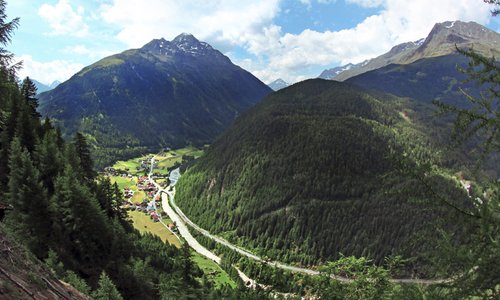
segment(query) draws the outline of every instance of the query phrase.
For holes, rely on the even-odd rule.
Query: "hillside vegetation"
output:
[[[450,226],[446,221],[454,217],[451,212],[429,197],[428,190],[412,177],[398,172],[402,168],[417,168],[420,163],[438,161],[439,157],[424,133],[402,117],[395,109],[405,105],[403,100],[390,96],[374,96],[349,84],[320,80],[308,80],[273,94],[244,115],[212,145],[203,157],[182,177],[177,186],[177,202],[190,218],[203,227],[275,259],[308,264],[315,264],[338,258],[340,253],[373,258],[380,263],[386,256],[396,254],[420,258],[407,266],[417,266],[422,273],[427,263],[424,258],[435,245],[438,226],[462,236],[459,227]],[[447,174],[437,169],[433,182],[435,188],[454,196],[459,204],[467,196]]]

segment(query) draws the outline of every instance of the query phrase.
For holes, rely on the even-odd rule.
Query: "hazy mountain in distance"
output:
[[[289,84],[282,79],[280,78],[276,80],[268,84],[268,85],[272,90],[277,91],[281,89],[285,88],[289,86]]]

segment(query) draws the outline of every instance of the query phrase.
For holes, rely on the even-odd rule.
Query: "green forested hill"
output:
[[[417,126],[404,119],[397,109],[403,106],[404,101],[390,96],[376,97],[349,84],[316,79],[299,83],[271,95],[244,115],[210,147],[206,154],[182,177],[177,186],[177,202],[187,215],[202,227],[245,245],[250,246],[275,259],[312,264],[336,258],[340,252],[346,255],[368,256],[379,262],[388,255],[422,256],[435,246],[436,228],[450,219],[452,212],[431,200],[426,190],[413,178],[397,171],[403,162],[407,168],[415,167],[418,162],[438,160],[438,156],[433,150],[430,142]],[[452,180],[435,172],[435,188],[455,196],[459,202],[466,196]],[[447,224],[445,229],[456,232],[459,228]],[[422,266],[423,260],[418,260],[415,265]]]
[[[398,64],[392,64],[351,78],[346,81],[366,89],[413,99],[406,111],[412,111],[411,118],[416,119],[427,127],[432,129],[425,132],[443,147],[452,143],[450,139],[452,128],[452,120],[443,116],[437,118],[436,107],[430,104],[436,100],[453,106],[471,108],[471,103],[463,93],[477,97],[486,90],[466,80],[466,74],[459,72],[457,68],[467,68],[469,61],[466,56],[459,54],[451,54],[443,56],[421,59],[413,63],[404,65]],[[462,146],[452,149],[454,155],[447,157],[452,165],[465,164],[473,165],[475,160],[480,159],[477,149],[478,138],[475,137]],[[499,178],[500,168],[498,164],[498,153],[486,160],[481,171],[490,178]]]
[[[459,87],[464,88],[469,91],[474,89],[471,84],[464,86],[462,82],[466,79],[466,75],[457,71],[457,67],[467,67],[468,60],[465,56],[458,54],[451,54],[449,55],[422,59],[410,64],[392,64],[348,79],[347,82],[369,89],[373,89],[403,97],[410,97],[422,102],[429,103],[436,99],[449,103],[462,106],[466,105],[468,102],[459,89]]]

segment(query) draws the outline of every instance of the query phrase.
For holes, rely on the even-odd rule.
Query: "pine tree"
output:
[[[64,264],[60,261],[58,256],[56,252],[51,249],[49,249],[47,256],[47,257],[44,261],[45,263],[50,269],[57,278],[63,278],[64,272]]]
[[[85,281],[74,272],[72,271],[67,271],[63,281],[65,281],[82,293],[86,295],[90,295],[91,293],[91,289]]]
[[[121,221],[126,221],[127,217],[127,213],[125,209],[122,206],[123,200],[123,194],[118,185],[116,181],[112,186],[113,194],[113,208],[115,217],[116,217]]]
[[[43,122],[42,129],[40,133],[40,138],[41,138],[46,134],[51,131],[54,130],[54,126],[53,126],[51,121],[49,117],[46,117]]]
[[[472,82],[479,86],[485,87],[480,97],[475,97],[462,91],[464,95],[469,101],[472,107],[470,108],[461,108],[448,104],[437,101],[433,101],[440,109],[444,113],[453,113],[456,117],[454,127],[453,137],[457,142],[462,143],[475,135],[479,135],[485,139],[481,144],[483,156],[500,151],[500,64],[493,58],[487,58],[471,49],[458,49],[459,52],[470,59],[468,67],[459,69],[460,71],[468,76],[467,82]]]
[[[474,212],[469,215],[467,220],[471,228],[475,228],[472,235],[472,243],[458,247],[446,238],[442,246],[442,260],[441,264],[445,269],[452,265],[458,265],[461,269],[448,287],[451,298],[465,298],[498,299],[500,295],[498,276],[500,268],[497,262],[500,260],[500,181],[496,180],[485,184],[482,191],[472,191],[471,199]],[[472,82],[483,88],[480,97],[475,97],[463,91],[464,96],[469,100],[471,108],[460,108],[435,101],[435,103],[443,113],[451,113],[456,116],[453,135],[457,142],[462,143],[474,136],[482,137],[483,141],[480,145],[483,158],[492,157],[497,157],[500,152],[500,63],[494,58],[488,58],[476,52],[472,49],[457,49],[460,53],[469,58],[468,67],[458,69],[468,76],[467,82]],[[493,17],[499,14],[500,0],[484,0],[484,2],[492,4],[496,7],[492,12]],[[448,195],[441,195],[437,198],[450,199]],[[478,166],[482,165],[480,160]]]
[[[61,171],[62,167],[61,163],[63,159],[60,150],[57,145],[58,141],[58,137],[55,130],[49,130],[44,136],[41,141],[36,147],[34,154],[35,160],[40,171],[40,175],[41,179],[48,191],[49,195],[52,195],[54,191],[54,180]]]
[[[96,191],[96,196],[101,208],[108,218],[113,218],[115,214],[113,202],[114,195],[109,177],[102,177],[99,181]]]
[[[77,132],[73,140],[73,143],[75,147],[76,153],[80,161],[80,167],[85,180],[92,183],[96,176],[96,172],[94,171],[93,166],[94,166],[89,147],[85,138],[81,133]]]
[[[19,114],[16,125],[15,134],[21,139],[21,143],[25,146],[30,153],[32,153],[38,140],[37,128],[40,124],[38,118],[33,118],[30,109],[26,103],[20,103],[19,105],[20,107]]]
[[[39,172],[33,165],[28,152],[21,144],[19,139],[15,137],[11,147],[11,155],[9,161],[9,167],[11,171],[9,177],[7,199],[14,209],[7,217],[6,223],[16,232],[22,237],[29,249],[39,257],[45,257],[48,250],[46,242],[50,234],[50,220],[49,205],[45,191],[39,179]]]
[[[36,98],[37,92],[37,88],[32,80],[28,77],[26,77],[23,81],[21,85],[21,92],[26,102],[30,108],[30,112],[32,116],[36,118],[40,118],[41,114],[37,112],[38,104],[38,99]]]
[[[100,277],[99,278],[99,286],[97,290],[92,294],[93,298],[97,300],[122,300],[123,298],[112,281],[105,272],[102,272]]]
[[[15,134],[19,116],[21,108],[19,99],[15,94],[11,94],[6,97],[6,105],[5,110],[0,111],[2,118],[3,123],[0,132],[0,187],[3,191],[7,183],[8,179],[8,175],[10,171],[8,167],[8,161],[10,153],[10,145]]]
[[[19,18],[16,18],[10,21],[7,21],[6,8],[6,0],[0,0],[0,92],[5,88],[11,88],[15,78],[16,71],[19,67],[19,65],[11,65],[13,58],[13,54],[8,51],[3,47],[10,43],[13,30],[17,28],[19,24]]]
[[[111,236],[109,226],[106,221],[105,217],[97,201],[88,186],[82,185],[71,164],[66,164],[62,173],[56,178],[54,194],[51,200],[51,206],[55,219],[53,230],[54,235],[54,239],[52,247],[56,249],[65,265],[72,269],[77,270],[88,276],[97,276],[105,265],[109,262],[109,252],[111,241]]]

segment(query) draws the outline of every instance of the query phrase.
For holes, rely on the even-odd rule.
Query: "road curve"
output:
[[[168,192],[162,191],[161,194],[162,207],[176,225],[179,231],[179,234],[183,237],[190,247],[191,247],[197,252],[211,260],[215,261],[219,265],[221,261],[221,258],[217,256],[199,243],[196,239],[192,236],[183,220],[177,215],[169,204],[168,198],[171,194]]]
[[[169,197],[171,197],[172,193],[164,189],[157,183],[153,180],[152,176],[154,168],[155,155],[151,159],[150,171],[148,175],[149,181],[156,186],[158,190],[157,194],[161,194],[161,201],[163,209],[174,223],[175,223],[180,235],[184,238],[188,245],[195,250],[195,251],[218,264],[221,262],[221,258],[216,255],[203,246],[192,236],[183,220],[177,215],[169,204]]]
[[[222,238],[211,234],[206,230],[200,227],[190,220],[175,203],[175,187],[173,187],[173,192],[169,192],[171,196],[170,199],[170,204],[177,214],[183,221],[183,223],[189,224],[191,227],[207,237],[235,251],[256,261],[263,262],[271,266],[294,272],[298,272],[310,275],[320,275],[319,271],[311,269],[293,266],[274,261],[265,260],[247,250],[234,245]],[[447,283],[451,281],[451,279],[425,279],[403,278],[392,278],[388,280],[393,283],[406,284],[416,284],[429,285]],[[335,275],[330,275],[334,279],[343,282],[353,282],[353,279]],[[181,176],[179,174],[176,179]]]

